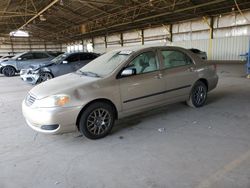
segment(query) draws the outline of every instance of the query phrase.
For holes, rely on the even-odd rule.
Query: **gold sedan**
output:
[[[204,60],[188,50],[177,47],[142,47],[140,48],[131,48],[113,51],[107,53],[99,57],[77,71],[54,79],[41,84],[32,89],[22,103],[23,114],[28,125],[33,129],[39,132],[54,134],[76,130],[78,130],[87,137],[91,139],[96,139],[104,137],[111,131],[115,120],[153,108],[167,104],[185,101],[192,107],[202,107],[206,102],[208,92],[216,87],[218,80],[215,65]]]

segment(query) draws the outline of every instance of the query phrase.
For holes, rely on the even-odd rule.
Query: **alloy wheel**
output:
[[[4,75],[7,76],[14,76],[15,75],[15,71],[13,67],[8,66],[4,68],[3,71]]]
[[[87,128],[90,133],[97,136],[100,135],[104,134],[107,130],[108,131],[112,123],[112,120],[110,112],[105,109],[101,108],[96,108],[98,109],[93,110],[89,115],[87,119]]]
[[[203,104],[206,99],[206,88],[205,88],[201,85],[199,85],[199,86],[195,88],[194,93],[194,97],[193,99],[196,104],[196,105],[200,106],[199,105]]]
[[[52,79],[53,77],[50,73],[44,72],[42,74],[41,72],[40,78],[40,82],[42,82]]]

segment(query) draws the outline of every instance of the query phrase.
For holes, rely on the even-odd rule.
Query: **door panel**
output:
[[[154,52],[150,51],[151,52],[144,52],[139,55],[133,60],[129,63],[128,67],[136,70],[136,75],[122,78],[120,80],[120,87],[122,107],[123,111],[135,111],[146,106],[154,105],[157,102],[161,101],[164,97],[165,84],[163,79],[159,70],[159,63],[158,58]]]
[[[169,99],[181,96],[188,96],[190,92],[192,86],[194,82],[198,79],[198,75],[196,71],[195,70],[195,66],[191,59],[188,55],[183,52],[176,50],[161,50],[160,54],[162,55],[163,65],[163,69],[162,73],[164,76],[164,80],[167,88],[165,98]]]
[[[75,65],[74,63],[74,67],[73,67],[75,71],[76,71],[86,65],[90,60],[82,60],[78,61]]]
[[[20,71],[20,69],[25,69],[29,68],[29,67],[32,63],[34,61],[34,57],[32,53],[27,53],[23,54],[21,57],[20,55],[21,60],[17,60],[17,67]]]
[[[161,93],[165,91],[165,87],[164,80],[159,76],[161,72],[157,71],[156,72],[148,73],[129,77],[120,79],[120,85],[122,104],[123,110],[126,111],[135,110],[144,106],[152,104],[152,105],[156,102],[158,102],[164,99],[164,95],[165,94]]]
[[[166,86],[167,90],[166,95],[165,94],[166,99],[174,98],[176,97],[189,95],[191,88],[194,82],[198,79],[198,75],[193,70],[192,66],[183,66],[185,67],[180,67],[176,68],[163,70],[164,79]]]
[[[68,64],[59,64],[55,66],[51,67],[53,74],[55,77],[58,76],[66,74],[74,71],[71,65],[69,64],[71,63],[66,63]]]

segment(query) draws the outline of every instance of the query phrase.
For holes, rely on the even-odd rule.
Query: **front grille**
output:
[[[36,98],[30,94],[28,94],[25,101],[28,106],[30,106],[35,102]]]

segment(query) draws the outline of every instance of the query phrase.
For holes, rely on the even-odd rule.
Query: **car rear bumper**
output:
[[[214,87],[215,89],[218,83],[218,80],[219,78],[217,74],[216,73],[213,77],[208,79],[208,91],[210,91],[214,89]]]
[[[27,123],[32,129],[38,132],[50,134],[57,134],[67,132],[71,132],[77,130],[76,123],[79,112],[80,113],[82,106],[78,107],[56,108],[33,108],[26,105],[25,101],[24,100],[22,104],[22,108],[23,116],[24,116]]]

